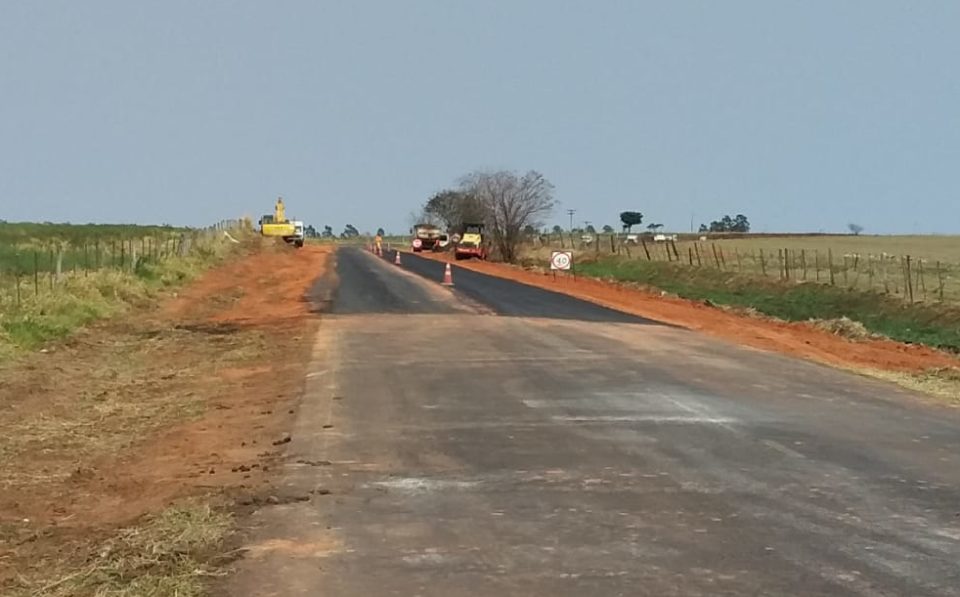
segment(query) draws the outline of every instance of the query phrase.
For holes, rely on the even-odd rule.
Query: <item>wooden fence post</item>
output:
[[[940,303],[944,301],[944,287],[945,283],[942,269],[940,260],[936,262],[937,269],[937,274],[939,286],[939,291],[938,289]]]
[[[641,236],[640,238],[641,244],[645,254],[648,261],[652,261],[650,253],[643,237]]]
[[[761,270],[763,275],[766,276],[766,264],[764,252],[764,249],[760,248],[760,258]]]
[[[806,260],[805,249],[801,249],[801,254],[800,256],[801,260],[802,274],[802,278],[805,282],[807,279],[807,265]]]
[[[907,254],[906,265],[906,281],[907,285],[906,290],[909,297],[911,304],[913,301],[913,279],[911,276],[912,273],[911,268],[911,257]]]
[[[34,249],[33,254],[33,272],[34,278],[35,296],[39,296],[39,260],[38,253],[36,249]]]
[[[832,252],[832,248],[828,248],[828,262],[827,266],[829,273],[829,282],[831,286],[835,286],[835,278],[833,264]]]
[[[927,296],[927,291],[925,283],[924,275],[923,262],[922,258],[917,261],[917,281],[916,288],[922,292],[922,300],[926,302]]]

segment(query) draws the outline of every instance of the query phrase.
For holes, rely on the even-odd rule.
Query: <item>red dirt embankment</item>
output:
[[[306,246],[302,250],[268,244],[208,272],[157,307],[147,308],[97,324],[46,350],[2,366],[0,420],[0,526],[0,594],[10,576],[43,566],[45,562],[112,529],[192,495],[258,494],[268,487],[268,471],[280,454],[299,399],[319,317],[311,313],[305,295],[312,282],[333,262],[330,247]]]
[[[935,368],[958,367],[960,360],[946,353],[919,345],[909,345],[889,340],[851,341],[805,324],[751,317],[724,310],[695,301],[660,295],[647,290],[597,279],[559,275],[555,278],[550,274],[526,270],[504,264],[474,261],[460,261],[458,266],[483,273],[566,294],[621,311],[698,331],[743,345],[800,357],[829,365],[906,372],[920,372]],[[451,256],[434,254],[428,257],[449,261]]]

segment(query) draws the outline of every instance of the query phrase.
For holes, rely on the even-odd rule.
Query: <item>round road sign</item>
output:
[[[561,251],[554,251],[551,256],[551,269],[558,270],[569,270],[572,263],[572,253]]]
[[[413,248],[417,249],[421,248],[422,244],[422,240],[418,238],[414,238],[416,239],[413,239],[412,244]]]

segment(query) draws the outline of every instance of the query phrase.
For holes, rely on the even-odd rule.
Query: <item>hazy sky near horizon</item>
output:
[[[269,212],[277,195],[284,195],[290,213],[319,227],[406,230],[409,215],[432,194],[473,169],[541,170],[554,184],[560,205],[548,223],[569,223],[565,209],[577,208],[576,223],[617,224],[618,212],[632,208],[678,232],[726,213],[748,215],[757,231],[842,231],[853,221],[876,233],[960,233],[960,1],[810,0],[693,1],[433,0],[338,2],[4,0],[0,6],[0,219],[191,224]]]

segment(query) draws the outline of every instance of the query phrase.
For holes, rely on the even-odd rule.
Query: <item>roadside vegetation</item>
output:
[[[12,590],[10,597],[84,597],[92,595],[118,597],[162,596],[197,597],[207,594],[209,579],[219,574],[216,567],[225,538],[232,528],[232,517],[227,511],[192,501],[187,501],[145,518],[139,525],[126,527],[95,542],[77,546],[55,565],[54,569],[73,570],[59,577],[26,584]]]
[[[74,330],[95,320],[122,312],[154,297],[157,291],[184,283],[224,258],[237,245],[220,231],[192,231],[162,227],[110,226],[85,225],[74,228],[67,225],[1,224],[0,235],[5,244],[0,244],[0,360],[21,351],[36,349],[48,342],[64,337]]]
[[[833,332],[855,337],[859,328],[843,321],[859,323],[868,332],[903,342],[923,344],[960,354],[960,307],[937,303],[906,303],[898,298],[872,292],[813,283],[782,283],[764,278],[707,268],[697,268],[667,263],[608,257],[579,263],[577,270],[582,275],[647,285],[689,299],[708,301],[712,304],[750,309],[764,315],[788,321],[816,321]]]
[[[294,248],[232,233],[241,243],[230,242],[220,230],[198,235],[189,251],[131,269],[69,273],[52,292],[38,295],[45,307],[24,300],[18,318],[29,308],[39,323],[50,324],[50,304],[71,313],[96,305],[107,318],[76,329],[38,351],[16,345],[16,357],[0,361],[0,538],[0,595],[47,597],[204,595],[229,561],[235,514],[279,492],[269,483],[296,408],[312,344],[304,341],[318,326],[302,296],[330,261],[331,247]]]

